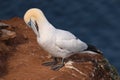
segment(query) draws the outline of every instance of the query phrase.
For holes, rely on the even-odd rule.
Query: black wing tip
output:
[[[92,51],[97,53],[103,55],[103,54],[99,49],[94,46],[90,44],[86,44],[88,45],[88,48],[84,51]]]

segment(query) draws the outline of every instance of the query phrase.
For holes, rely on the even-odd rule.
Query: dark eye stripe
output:
[[[38,25],[36,21],[35,22],[35,26],[37,30],[38,32],[39,30],[38,29]]]

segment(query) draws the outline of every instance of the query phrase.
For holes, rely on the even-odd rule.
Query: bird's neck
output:
[[[46,18],[43,22],[43,20],[38,20],[37,23],[40,31],[43,30],[53,29],[54,28],[50,22],[49,24],[49,22]]]
[[[44,21],[40,20],[37,21],[39,31],[40,37],[44,36],[48,36],[46,35],[51,34],[51,32],[55,30],[55,28],[52,24],[51,25],[47,19],[44,19]]]
[[[36,17],[35,16],[35,20],[36,22],[38,27],[38,31],[40,35],[41,38],[41,34],[43,36],[44,35],[45,36],[50,33],[51,33],[51,30],[52,32],[55,28],[56,27],[52,26],[52,23],[51,25],[47,19],[46,19],[45,15],[41,13],[41,14]]]

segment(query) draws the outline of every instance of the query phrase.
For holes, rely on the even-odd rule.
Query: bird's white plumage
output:
[[[70,51],[71,52],[75,52],[73,53],[78,52],[85,50],[87,47],[87,45],[79,39],[77,38],[71,33],[67,31],[57,29],[56,34],[56,44],[57,46]]]
[[[74,54],[78,52],[82,52],[83,50],[87,49],[88,45],[87,47],[87,44],[82,41],[74,36],[73,34],[67,31],[59,29],[57,29],[47,21],[47,20],[43,14],[41,10],[34,8],[29,10],[28,10],[25,15],[24,18],[25,21],[28,25],[28,22],[32,19],[30,18],[34,17],[32,20],[32,28],[36,34],[40,34],[39,35],[39,36],[37,35],[37,40],[38,42],[41,46],[42,47],[53,56],[56,57],[60,57],[64,58],[69,57],[69,56]],[[39,31],[35,30],[36,29],[35,24],[35,20],[37,23],[37,24]],[[32,13],[33,12],[35,13]],[[36,31],[38,32],[35,32]]]

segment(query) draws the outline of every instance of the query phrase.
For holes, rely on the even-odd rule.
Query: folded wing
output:
[[[72,33],[68,32],[69,31],[58,30],[56,33],[56,44],[59,48],[67,50],[71,52],[79,52],[84,50],[87,49],[87,44],[83,42],[79,39],[75,37]]]

